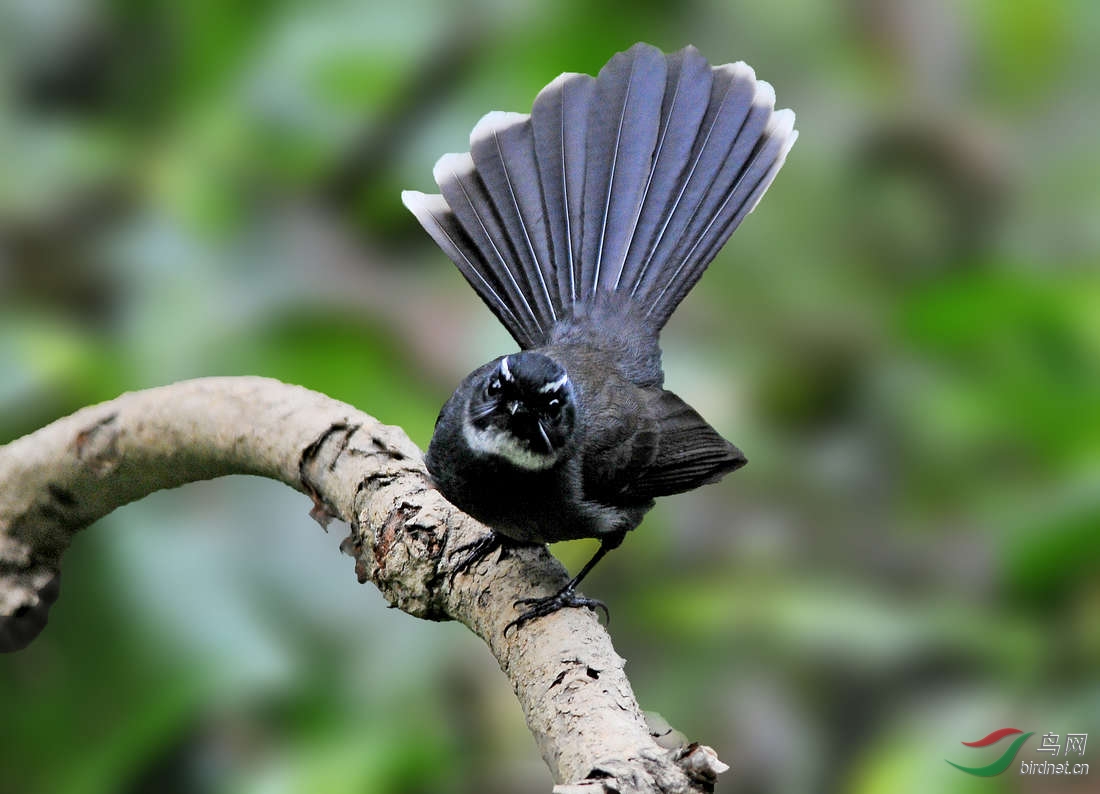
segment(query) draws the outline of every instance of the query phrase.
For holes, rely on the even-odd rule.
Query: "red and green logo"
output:
[[[971,767],[960,765],[947,759],[947,763],[968,774],[985,777],[989,777],[1001,774],[1010,766],[1023,744],[1032,736],[1033,732],[1024,733],[1016,728],[1001,728],[974,742],[962,742],[965,746],[977,748],[984,748],[992,745],[1011,735],[1020,734],[997,760],[985,766],[977,767]]]

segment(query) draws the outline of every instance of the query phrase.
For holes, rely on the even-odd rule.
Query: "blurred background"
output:
[[[488,109],[527,111],[538,89],[562,71],[595,71],[614,53],[641,39],[671,50],[693,42],[714,63],[746,59],[797,114],[801,138],[767,197],[732,239],[663,336],[669,385],[747,452],[751,465],[717,485],[662,502],[584,587],[611,605],[614,637],[641,702],[733,765],[719,793],[1094,792],[1100,787],[1100,457],[1100,4],[1086,0],[948,0],[512,2],[222,0],[3,0],[0,4],[0,443],[117,393],[199,376],[257,374],[299,383],[354,404],[427,444],[437,410],[463,374],[514,345],[398,200],[401,188],[432,190],[431,167],[442,152],[466,150],[469,130]],[[424,623],[387,608],[376,590],[356,584],[351,562],[308,516],[309,499],[262,479],[232,478],[159,494],[112,514],[75,541],[47,632],[25,652],[0,658],[0,793],[282,792],[548,792],[552,785],[507,684],[482,644],[461,626]],[[962,747],[1004,725],[1037,732],[1016,760],[1041,761],[1040,734],[1090,733],[1091,777],[966,776],[944,762],[981,766],[1003,750]],[[574,571],[594,548],[584,542],[553,547]]]

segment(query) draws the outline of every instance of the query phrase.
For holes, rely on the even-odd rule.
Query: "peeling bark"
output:
[[[339,547],[352,558],[359,582],[372,581],[391,604],[414,616],[432,620],[459,620],[484,640],[513,686],[532,734],[562,794],[703,792],[712,790],[716,776],[726,768],[710,749],[696,744],[662,747],[651,733],[607,632],[588,610],[566,609],[504,635],[518,598],[552,594],[569,580],[566,571],[544,548],[524,547],[479,563],[451,580],[449,554],[489,531],[448,503],[430,483],[420,451],[399,428],[384,425],[350,406],[305,389],[258,377],[200,379],[134,393],[80,411],[0,448],[0,651],[21,649],[43,628],[50,604],[58,597],[60,561],[74,534],[116,508],[157,490],[229,474],[254,474],[280,480],[313,498],[312,516],[324,526],[336,516],[352,528]]]

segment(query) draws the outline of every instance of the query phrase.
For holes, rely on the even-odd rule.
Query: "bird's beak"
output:
[[[553,445],[549,438],[547,433],[541,421],[537,421],[536,425],[542,440],[545,445],[545,449],[548,454],[554,451]]]

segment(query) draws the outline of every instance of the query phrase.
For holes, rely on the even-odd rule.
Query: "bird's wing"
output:
[[[635,421],[619,424],[620,432],[607,434],[604,447],[589,455],[584,467],[585,495],[612,504],[636,504],[656,497],[685,492],[719,479],[747,463],[743,453],[711,427],[698,413],[672,392],[660,391],[643,410],[633,414]]]

